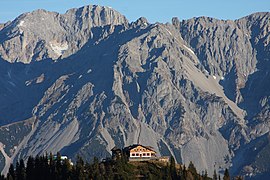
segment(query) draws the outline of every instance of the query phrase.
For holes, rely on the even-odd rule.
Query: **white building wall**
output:
[[[152,157],[151,154],[152,153],[140,152],[132,152],[131,154],[130,152],[130,157]],[[148,154],[148,155],[147,156],[147,154]]]

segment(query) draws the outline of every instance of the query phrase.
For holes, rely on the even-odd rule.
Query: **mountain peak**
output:
[[[178,18],[179,17],[173,17],[172,20],[172,24],[173,24],[175,28],[179,29],[180,27],[180,22]]]
[[[0,32],[1,30],[2,29],[3,29],[5,24],[1,24],[0,22]]]
[[[253,13],[244,17],[243,17],[239,19],[252,18],[267,17],[267,16],[270,17],[270,12],[255,12],[257,13]]]
[[[67,57],[80,49],[93,35],[93,28],[97,27],[121,25],[128,25],[128,20],[118,12],[108,7],[94,5],[90,5],[79,8],[68,10],[65,14],[61,14],[40,9],[36,10],[32,12],[23,14],[17,18],[8,26],[3,29],[0,33],[2,40],[0,43],[0,53],[2,54],[2,58],[10,62],[18,62],[29,63],[32,61],[37,61],[49,58],[55,59]],[[16,44],[16,46],[12,45]]]
[[[123,24],[128,23],[128,20],[121,14],[117,11],[110,7],[95,5],[88,5],[78,8],[76,8],[68,10],[65,14],[66,16],[75,15],[76,15],[77,18],[88,18],[93,21],[93,25],[96,26],[100,26],[112,24],[115,25],[119,24]]]

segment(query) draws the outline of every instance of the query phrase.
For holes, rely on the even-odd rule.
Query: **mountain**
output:
[[[17,62],[30,63],[32,60],[37,61],[49,58],[55,59],[67,57],[77,52],[90,39],[94,36],[94,34],[99,28],[107,25],[112,27],[119,24],[127,24],[128,22],[125,17],[110,8],[95,6],[87,6],[82,8],[69,10],[63,15],[56,13],[43,10],[37,10],[33,12],[23,14],[5,27],[1,32],[1,44],[0,48],[2,57],[10,62]]]
[[[101,157],[110,156],[110,150],[115,146],[123,147],[136,143],[152,146],[160,155],[173,155],[177,162],[187,164],[192,160],[198,170],[215,169],[221,172],[226,168],[231,168],[232,173],[254,178],[270,175],[269,158],[269,96],[270,92],[267,83],[270,79],[269,70],[270,13],[256,13],[235,21],[227,20],[219,20],[207,17],[194,18],[181,21],[174,17],[171,24],[149,23],[145,17],[131,23],[121,14],[111,8],[91,5],[76,9],[72,9],[63,14],[42,10],[26,13],[0,27],[0,81],[2,85],[0,89],[0,118],[1,166],[3,174],[7,172],[10,162],[33,155],[59,151],[73,158],[79,155],[90,161],[94,156]]]

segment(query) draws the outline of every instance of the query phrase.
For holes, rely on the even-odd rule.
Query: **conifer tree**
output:
[[[188,167],[188,171],[191,172],[191,173],[194,178],[194,179],[198,179],[199,177],[199,176],[195,167],[195,166],[191,160]]]
[[[217,180],[218,178],[216,171],[215,169],[213,175],[213,180]]]
[[[208,173],[206,169],[203,175],[203,179],[206,180],[208,179]]]
[[[50,167],[52,167],[54,163],[53,154],[51,152],[49,155],[49,163]]]
[[[36,156],[34,162],[35,166],[34,173],[34,179],[41,179],[41,180],[45,179],[43,172],[43,170],[42,161],[40,156]]]
[[[48,161],[48,155],[47,154],[44,156],[42,156],[42,165],[43,171],[42,172],[47,179],[50,179],[51,176],[50,171],[50,167]]]
[[[65,180],[70,178],[71,170],[72,168],[70,163],[68,159],[64,159],[63,162],[62,167],[61,171],[62,169],[61,175],[62,173],[62,178]]]
[[[14,166],[15,165],[11,164],[9,169],[8,174],[7,176],[8,180],[15,180],[16,176],[15,173]]]
[[[100,176],[99,161],[97,157],[94,157],[93,162],[92,168],[93,166],[92,170],[93,168],[93,173],[92,171],[94,179],[99,179],[100,177]]]
[[[106,163],[105,168],[106,170],[105,179],[113,179],[114,174],[111,163]]]
[[[181,165],[180,164],[177,175],[179,180],[180,177],[180,180],[183,175],[183,170]]]
[[[61,162],[62,164],[61,155],[58,151],[57,153],[55,163],[56,167],[55,165],[55,171],[57,178],[62,179],[62,166]]]
[[[230,177],[228,169],[226,167],[224,174],[223,180],[230,180]]]
[[[14,180],[12,176],[8,173],[7,174],[7,178],[5,179],[10,180]]]
[[[24,161],[22,158],[20,161],[20,167],[22,178],[22,179],[26,179],[26,168],[24,162]]]
[[[163,178],[163,180],[172,180],[170,169],[170,164],[169,166],[168,162],[165,168],[165,172]]]
[[[184,164],[183,171],[183,179],[186,180],[187,178],[187,170],[185,165]]]
[[[19,169],[19,162],[18,161],[16,162],[15,173],[16,179],[20,178],[18,177],[19,173],[18,175]]]
[[[1,175],[0,178],[0,180],[6,180],[4,175]]]
[[[48,173],[49,179],[55,179],[56,169],[56,164],[52,153],[50,153],[48,159],[47,158],[48,163],[49,175]]]
[[[34,180],[34,173],[33,175],[34,171],[34,158],[31,156],[29,156],[27,161],[26,170],[26,179],[29,180]]]
[[[26,178],[26,172],[24,162],[21,158],[20,162],[17,162],[16,165],[16,170],[17,180],[25,180]]]
[[[76,178],[77,179],[81,180],[82,179],[86,179],[86,176],[84,171],[85,169],[85,164],[83,160],[80,156],[77,156],[77,159],[75,167],[75,172],[74,174]]]
[[[177,179],[176,165],[175,160],[173,156],[171,156],[170,159],[170,170],[171,178],[173,179]]]
[[[188,168],[189,171],[193,174],[197,174],[197,171],[192,161],[190,161]]]
[[[122,173],[123,175],[124,169],[124,161],[122,157],[122,154],[121,156],[116,158],[115,165],[115,172],[117,173],[115,173],[118,177],[116,178],[121,178]]]

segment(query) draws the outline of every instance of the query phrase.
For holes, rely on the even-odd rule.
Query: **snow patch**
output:
[[[92,71],[90,68],[87,72],[87,74],[91,73]]]
[[[222,75],[220,79],[223,80],[225,79]]]
[[[26,81],[25,84],[27,86],[31,85],[31,81]]]
[[[194,51],[188,47],[184,45],[183,45],[188,51],[195,55]]]
[[[68,50],[68,45],[67,43],[63,43],[51,42],[50,45],[53,51],[59,56],[63,55],[66,50]]]
[[[82,75],[80,75],[78,79],[82,78]]]
[[[18,27],[20,27],[24,26],[25,21],[20,21],[18,25]]]
[[[213,75],[213,77],[216,81],[216,76]]]
[[[137,87],[137,91],[139,94],[140,90],[140,84],[139,86],[138,82],[136,82]]]

